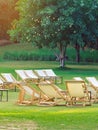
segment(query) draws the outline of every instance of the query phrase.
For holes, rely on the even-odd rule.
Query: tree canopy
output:
[[[17,4],[17,9],[19,12],[19,16],[20,16],[19,20],[14,20],[12,30],[10,30],[10,35],[12,38],[17,40],[21,42],[26,42],[31,43],[39,47],[47,46],[52,48],[56,48],[57,47],[60,51],[60,57],[59,55],[60,60],[60,64],[63,68],[65,64],[66,51],[67,45],[71,44],[73,46],[78,50],[78,55],[79,53],[79,48],[87,46],[91,47],[98,46],[98,0],[77,0],[79,1],[73,0],[19,0]]]

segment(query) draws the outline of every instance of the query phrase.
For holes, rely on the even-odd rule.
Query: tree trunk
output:
[[[64,68],[65,64],[65,60],[64,59],[60,59],[60,67],[63,68]]]
[[[65,67],[65,63],[66,57],[65,58],[66,50],[66,46],[63,46],[61,43],[60,45],[60,59],[59,57],[60,61],[60,67],[63,68]]]
[[[75,48],[76,50],[76,62],[79,63],[80,61],[80,45],[76,44]]]

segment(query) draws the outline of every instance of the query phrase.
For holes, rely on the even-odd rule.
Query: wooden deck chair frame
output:
[[[66,94],[61,92],[55,84],[50,84],[52,83],[44,81],[38,84],[39,89],[43,92],[41,93],[45,94],[49,99],[50,100],[44,103],[51,106],[52,104],[53,106],[58,105],[66,105]]]
[[[80,104],[84,105],[82,106],[91,105],[91,103],[90,96],[85,83],[84,81],[70,80],[66,80],[68,81],[65,81],[67,93],[68,94],[67,97],[68,95],[67,102],[68,100],[68,105],[82,105]]]
[[[98,102],[98,80],[94,77],[86,77],[86,79],[88,82],[88,89],[89,87],[92,94],[92,100],[93,98],[94,102]]]
[[[28,86],[23,82],[22,82],[19,87],[20,90],[18,99],[17,104],[20,104],[25,105],[23,104],[28,105],[35,105],[37,102],[37,105],[40,101],[45,100],[48,98],[46,96],[41,94],[41,93],[37,91],[33,88],[29,86]],[[27,94],[28,95],[32,98],[28,99],[25,98]]]
[[[48,100],[47,96],[46,96],[40,92],[39,92],[34,88],[27,84],[26,82],[22,81],[15,81],[17,82],[13,82],[20,91],[19,92],[18,101],[17,99],[17,104],[22,105],[32,105],[36,103],[40,103],[39,102],[47,99]],[[29,95],[31,97],[28,99],[24,98],[27,96],[25,95]]]
[[[16,73],[17,73],[17,75],[22,79],[23,82],[25,83],[25,86],[27,86],[30,87],[30,88],[27,89],[30,89],[31,88],[33,92],[34,91],[34,93],[40,93],[41,96],[40,96],[41,98],[39,98],[39,100],[47,100],[48,99],[47,96],[41,93],[41,92],[39,92],[33,86],[31,87],[32,84],[32,77],[29,76],[29,75],[26,74],[26,72],[24,70],[15,70]],[[22,96],[20,96],[20,99],[25,99],[23,98],[25,96],[24,89],[21,89],[22,90],[20,95],[22,95]],[[35,83],[35,84],[38,84],[38,83]],[[33,85],[34,85],[34,82]],[[24,96],[23,96],[24,95]]]

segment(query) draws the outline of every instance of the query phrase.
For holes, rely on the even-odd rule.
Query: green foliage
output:
[[[98,53],[98,50],[90,49],[86,48],[85,50],[81,49],[80,50],[80,62],[85,62],[85,63],[90,62],[94,63],[92,62],[98,62],[98,55],[97,57]],[[76,60],[76,52],[74,48],[70,47],[68,48],[67,49],[66,54],[68,57],[68,61],[75,62]]]
[[[29,52],[23,51],[25,52],[6,52],[3,57],[4,60],[10,60],[23,61],[21,60],[26,61],[30,60],[37,61],[54,61],[56,59],[55,55],[51,54],[40,54],[40,52],[38,53]]]
[[[26,60],[24,61],[29,60],[40,60],[38,61],[42,60],[46,61],[48,60],[52,61],[50,60],[55,60],[56,58],[55,53],[59,51],[56,49],[52,50],[54,49],[43,48],[39,49],[32,46],[32,44],[28,44],[24,43],[26,44],[14,44],[6,46],[4,46],[0,47],[0,59],[3,60],[20,60],[18,61],[22,60]]]
[[[26,41],[27,42],[31,42],[37,44],[39,47],[44,45],[48,46],[52,44],[49,43],[56,44],[51,47],[56,46],[57,46],[57,43],[63,44],[63,46],[70,43],[74,44],[78,43],[79,45],[84,46],[85,43],[91,42],[95,43],[97,37],[98,37],[97,20],[97,16],[98,2],[95,0],[96,1],[90,0],[82,0],[76,1],[72,0],[64,1],[66,0],[59,1],[61,0],[53,1],[49,0],[45,1],[45,0],[42,1],[38,0],[37,2],[34,0],[19,0],[17,8],[20,14],[20,18],[17,22],[15,30],[17,30],[19,39],[22,42]],[[13,38],[14,36],[14,35],[10,33]],[[95,35],[92,35],[93,31]],[[24,4],[27,3],[29,4]]]
[[[38,1],[32,0],[19,0],[17,4],[17,9],[19,13],[20,18],[12,25],[15,25],[15,29],[10,31],[9,32],[12,39],[14,39],[23,43],[24,42],[32,43],[32,44],[37,46],[40,48],[46,46],[52,48],[58,48],[60,53],[59,55],[60,59],[60,63],[61,67],[64,67],[65,62],[66,50],[68,44],[70,44],[75,47],[77,45],[76,44],[80,47],[84,48],[86,46],[93,48],[98,48],[98,41],[97,43],[98,35],[98,12],[97,14],[98,6],[98,1],[96,0],[77,0],[79,1],[73,0],[53,0],[55,1],[49,0],[36,0]]]

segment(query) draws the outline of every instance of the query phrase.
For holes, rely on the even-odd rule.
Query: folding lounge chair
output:
[[[54,83],[54,79],[55,81],[54,76],[56,74],[52,74],[51,72],[50,76],[46,74],[47,73],[43,70],[35,70],[35,73],[38,75],[39,79],[39,83],[44,80],[44,82],[45,80],[47,85],[47,82],[50,84]],[[62,93],[66,93],[65,90],[63,90],[57,86],[55,85],[56,88],[59,89],[60,92]],[[49,70],[50,70],[50,69],[49,68]]]
[[[56,83],[62,83],[63,81],[63,77],[57,76],[52,69],[45,69],[43,70],[47,77],[48,77],[53,81]]]
[[[8,89],[9,88],[9,84],[7,83],[6,82],[0,75],[0,89]]]
[[[19,83],[14,77],[11,73],[1,73],[2,78],[5,80],[6,81],[4,81],[6,85],[9,89],[13,89],[14,88],[16,92],[16,87],[18,84]]]
[[[33,104],[36,102],[34,101],[39,102],[39,100],[43,99],[41,98],[45,99],[46,98],[45,95],[41,95],[38,91],[33,88],[29,86],[28,87],[26,83],[22,81],[21,83],[21,81],[17,81],[12,74],[8,73],[3,73],[1,74],[6,81],[8,83],[13,85],[14,86],[18,87],[20,90],[18,99],[17,103],[20,104]],[[29,96],[30,99],[29,100],[27,99]]]
[[[92,102],[95,94],[95,93],[94,89],[86,82],[85,83],[87,87],[88,93],[89,91],[90,99],[92,100]],[[85,81],[80,77],[75,77],[72,79],[80,81]]]
[[[31,78],[27,75],[26,74],[24,71],[25,70],[15,70],[15,71],[17,75],[17,79],[19,79],[19,78],[23,81],[29,81],[33,79]]]
[[[46,81],[42,81],[42,82],[38,84],[38,86],[44,95],[45,94],[49,99],[50,100],[44,103],[47,105],[66,105],[66,94],[61,92],[55,84],[51,84],[51,83],[47,81],[46,83]]]
[[[94,102],[98,102],[98,80],[94,77],[86,77],[86,78],[88,82],[88,89],[91,91],[92,99],[94,99]]]
[[[21,83],[19,87],[20,89],[20,91],[17,103],[20,104],[24,104],[28,105],[29,104],[34,105],[35,103],[35,105],[44,100],[48,100],[47,96],[44,95],[37,91],[33,88],[29,86],[28,87],[25,83]]]
[[[44,70],[34,70],[34,71],[39,78],[40,81],[45,80],[43,81],[48,80],[49,81],[54,82],[54,77],[51,78],[51,77],[46,74]]]
[[[87,89],[86,85],[84,81],[69,80],[67,81],[65,81],[67,93],[67,96],[70,98],[67,98],[68,105],[81,105],[81,102],[83,106],[90,105],[91,105],[91,102],[88,90]]]
[[[0,75],[0,101],[4,101],[2,100],[8,101],[8,87],[9,83],[8,85]],[[5,91],[5,95],[4,93]],[[4,100],[3,98],[4,96]]]
[[[38,77],[33,71],[34,70],[24,70],[24,72],[34,83],[38,83],[39,82],[39,78]]]
[[[19,78],[27,84],[27,86],[31,86],[35,87],[35,86],[38,82],[39,80],[37,76],[35,75],[34,74],[32,70],[15,70],[16,74],[17,72],[17,77],[21,77]]]

